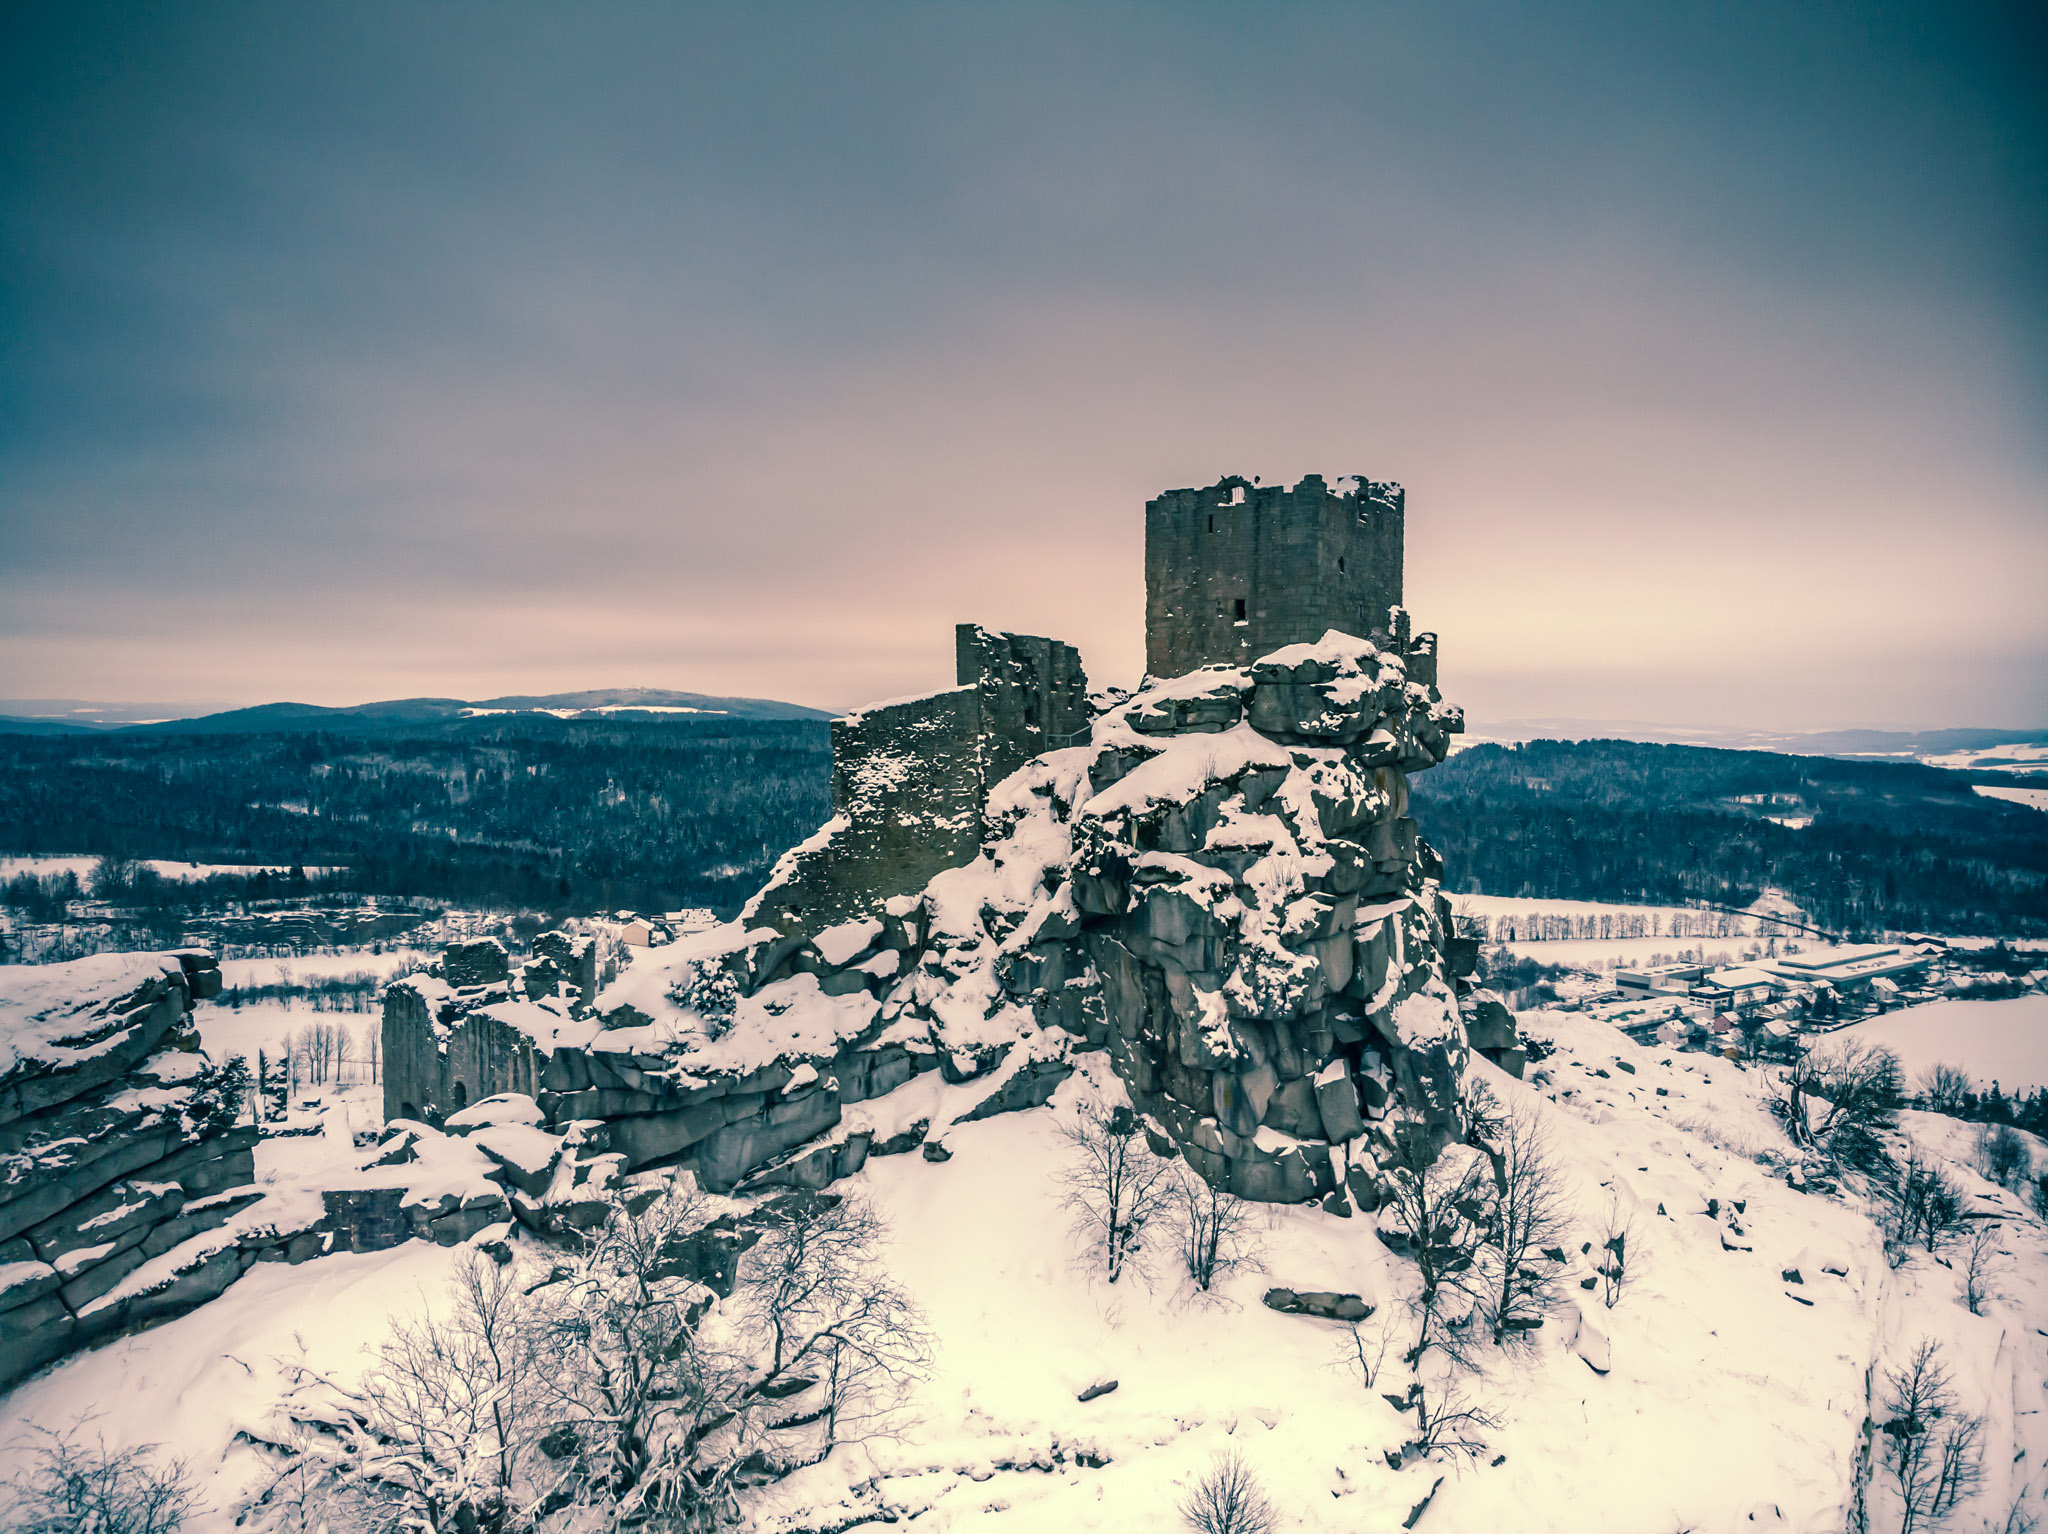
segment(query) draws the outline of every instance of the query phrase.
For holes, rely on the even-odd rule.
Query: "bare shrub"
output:
[[[1219,1279],[1257,1264],[1248,1241],[1253,1223],[1252,1207],[1228,1192],[1214,1187],[1190,1168],[1183,1168],[1170,1187],[1171,1208],[1185,1271],[1201,1291],[1210,1291]]]
[[[154,1444],[114,1450],[97,1434],[88,1443],[83,1433],[91,1418],[83,1418],[65,1429],[30,1428],[31,1437],[8,1448],[15,1467],[0,1486],[0,1513],[10,1534],[176,1534],[194,1507],[195,1491],[185,1462],[175,1459],[158,1461]]]
[[[1433,1391],[1417,1386],[1415,1397],[1419,1436],[1408,1445],[1408,1451],[1429,1458],[1474,1459],[1488,1447],[1484,1434],[1497,1430],[1502,1423],[1498,1415],[1478,1402],[1471,1378],[1452,1375],[1441,1380]]]
[[[1611,1200],[1602,1226],[1596,1267],[1603,1304],[1610,1310],[1617,1305],[1631,1282],[1641,1273],[1643,1246],[1641,1232],[1632,1207],[1626,1206],[1618,1197]]]
[[[1886,1438],[1886,1464],[1902,1506],[1901,1534],[1938,1523],[1981,1483],[1981,1419],[1963,1411],[1938,1343],[1928,1338],[1920,1343],[1904,1365],[1887,1371],[1883,1408],[1887,1419],[1879,1425]]]
[[[1199,1534],[1269,1534],[1276,1526],[1276,1515],[1257,1480],[1235,1449],[1218,1455],[1211,1468],[1186,1495],[1178,1509],[1185,1525]]]
[[[1539,1324],[1555,1300],[1560,1278],[1559,1268],[1541,1255],[1543,1247],[1561,1244],[1570,1224],[1563,1185],[1549,1136],[1534,1108],[1522,1103],[1498,1121],[1495,1149],[1500,1161],[1492,1225],[1487,1234],[1491,1266],[1481,1302],[1496,1345]]]
[[[1957,1116],[1964,1111],[1972,1090],[1970,1077],[1957,1067],[1944,1063],[1937,1063],[1924,1072],[1919,1083],[1919,1096],[1928,1111]]]
[[[860,1201],[822,1194],[793,1194],[746,1216],[758,1233],[725,1300],[692,1276],[713,1218],[708,1202],[688,1182],[620,1190],[581,1253],[534,1284],[479,1255],[460,1275],[454,1304],[438,1316],[398,1324],[357,1386],[303,1372],[285,1411],[302,1425],[264,1502],[297,1510],[301,1527],[424,1528],[439,1534],[519,1534],[564,1516],[582,1532],[658,1528],[669,1534],[699,1534],[741,1521],[740,1494],[824,1458],[849,1431],[874,1437],[907,1383],[924,1371],[929,1342],[920,1317],[877,1261],[882,1224]]]
[[[2003,1229],[1996,1221],[1974,1221],[1969,1231],[1963,1261],[1963,1279],[1966,1304],[1972,1314],[1981,1314],[1984,1301],[1994,1295],[1993,1287],[1999,1275]]]
[[[1055,1175],[1064,1190],[1063,1203],[1073,1216],[1075,1231],[1089,1253],[1100,1260],[1107,1280],[1113,1285],[1140,1251],[1144,1232],[1169,1208],[1175,1185],[1172,1161],[1154,1155],[1144,1140],[1137,1117],[1130,1107],[1091,1101],[1082,1104],[1073,1122],[1061,1124],[1061,1133],[1078,1155]]]

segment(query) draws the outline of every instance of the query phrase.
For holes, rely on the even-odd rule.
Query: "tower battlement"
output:
[[[1171,490],[1146,503],[1146,602],[1147,672],[1155,676],[1178,675],[1206,664],[1245,662],[1288,644],[1315,641],[1332,628],[1363,637],[1394,631],[1390,610],[1402,604],[1405,495],[1400,485],[1343,475],[1352,488],[1334,492],[1321,475],[1309,474],[1290,489],[1230,476],[1207,488]]]

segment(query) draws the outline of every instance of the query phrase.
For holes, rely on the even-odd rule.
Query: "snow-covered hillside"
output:
[[[1941,1063],[1965,1070],[1980,1091],[1996,1080],[2006,1096],[2023,1095],[2038,1087],[2048,1087],[2048,994],[2037,993],[1996,1000],[1941,1000],[1869,1018],[1844,1031],[1846,1035],[1897,1053],[1908,1079],[1915,1080],[1930,1067]]]
[[[1475,1395],[1501,1419],[1475,1462],[1389,1467],[1385,1455],[1411,1437],[1412,1423],[1359,1378],[1349,1326],[1266,1309],[1268,1287],[1357,1293],[1377,1311],[1361,1328],[1370,1352],[1415,1285],[1415,1267],[1380,1244],[1370,1214],[1340,1219],[1311,1206],[1259,1208],[1253,1225],[1260,1266],[1199,1297],[1156,1249],[1149,1272],[1109,1287],[1080,1263],[1053,1176],[1073,1153],[1056,1128],[1091,1093],[1119,1090],[1102,1056],[1088,1056],[1049,1107],[950,1128],[947,1161],[878,1156],[834,1191],[867,1193],[891,1223],[886,1262],[927,1313],[937,1357],[896,1437],[847,1448],[763,1495],[756,1527],[781,1531],[880,1527],[915,1515],[918,1528],[1049,1531],[1173,1529],[1179,1488],[1232,1448],[1258,1473],[1287,1530],[1396,1529],[1443,1479],[1415,1527],[1432,1531],[1841,1530],[1853,1495],[1872,1383],[1924,1338],[1940,1339],[1969,1408],[1985,1415],[1984,1490],[1949,1526],[2003,1529],[2009,1503],[2026,1487],[2039,1498],[2048,1448],[2048,1229],[1970,1167],[1974,1129],[1925,1114],[1904,1114],[1905,1129],[1950,1163],[1974,1214],[1999,1216],[2000,1268],[1983,1315],[1969,1313],[1955,1267],[1925,1256],[1893,1272],[1863,1199],[1788,1186],[1794,1151],[1769,1111],[1766,1074],[1707,1056],[1641,1049],[1597,1022],[1560,1013],[1524,1016],[1525,1033],[1553,1047],[1523,1084],[1477,1060],[1471,1067],[1507,1105],[1526,1104],[1551,1128],[1575,1212],[1565,1301],[1519,1355],[1482,1347]],[[195,1314],[60,1365],[0,1404],[0,1443],[25,1424],[59,1425],[93,1409],[111,1442],[156,1441],[189,1458],[206,1486],[202,1530],[226,1530],[262,1465],[236,1434],[259,1424],[282,1387],[281,1362],[303,1349],[321,1367],[347,1370],[390,1317],[432,1303],[460,1253],[415,1242],[390,1252],[263,1267]],[[1634,1222],[1629,1279],[1612,1309],[1579,1285],[1611,1210]],[[1870,1529],[1897,1529],[1881,1473],[1870,1486]]]

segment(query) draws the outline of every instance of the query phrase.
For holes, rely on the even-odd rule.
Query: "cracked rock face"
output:
[[[1138,1107],[1203,1176],[1245,1198],[1287,1202],[1331,1195],[1345,1185],[1367,1205],[1377,1202],[1377,1163],[1397,1132],[1425,1135],[1433,1147],[1463,1134],[1456,1107],[1467,1044],[1443,955],[1450,916],[1436,884],[1439,866],[1408,816],[1407,774],[1440,762],[1461,719],[1426,682],[1410,679],[1404,655],[1333,633],[1318,644],[1287,647],[1246,668],[1215,667],[1147,687],[1097,725],[1089,797],[1075,813],[1071,883],[1082,945],[1098,981],[1110,1055]]]
[[[1160,1152],[1178,1151],[1211,1182],[1252,1200],[1379,1203],[1379,1165],[1400,1136],[1422,1136],[1430,1152],[1466,1133],[1457,1109],[1469,1041],[1448,965],[1449,907],[1438,892],[1439,863],[1408,814],[1407,774],[1441,762],[1463,718],[1439,699],[1428,635],[1402,650],[1331,632],[1319,644],[1288,646],[1247,667],[1214,666],[1148,685],[1095,720],[1089,742],[1036,757],[990,792],[981,854],[887,905],[890,920],[849,936],[843,955],[822,941],[796,957],[830,994],[857,986],[875,997],[880,1026],[974,1072],[1019,1048],[1052,1069],[1074,1044],[1107,1050]]]

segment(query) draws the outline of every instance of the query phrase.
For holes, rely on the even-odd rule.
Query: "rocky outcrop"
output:
[[[218,993],[221,975],[210,954],[189,952],[103,955],[66,964],[0,968],[0,1386],[95,1339],[175,1314],[218,1293],[283,1235],[247,1222],[246,1214],[264,1195],[254,1184],[255,1126],[236,1122],[242,1095],[234,1077],[202,1056],[188,1018],[194,1000]]]

